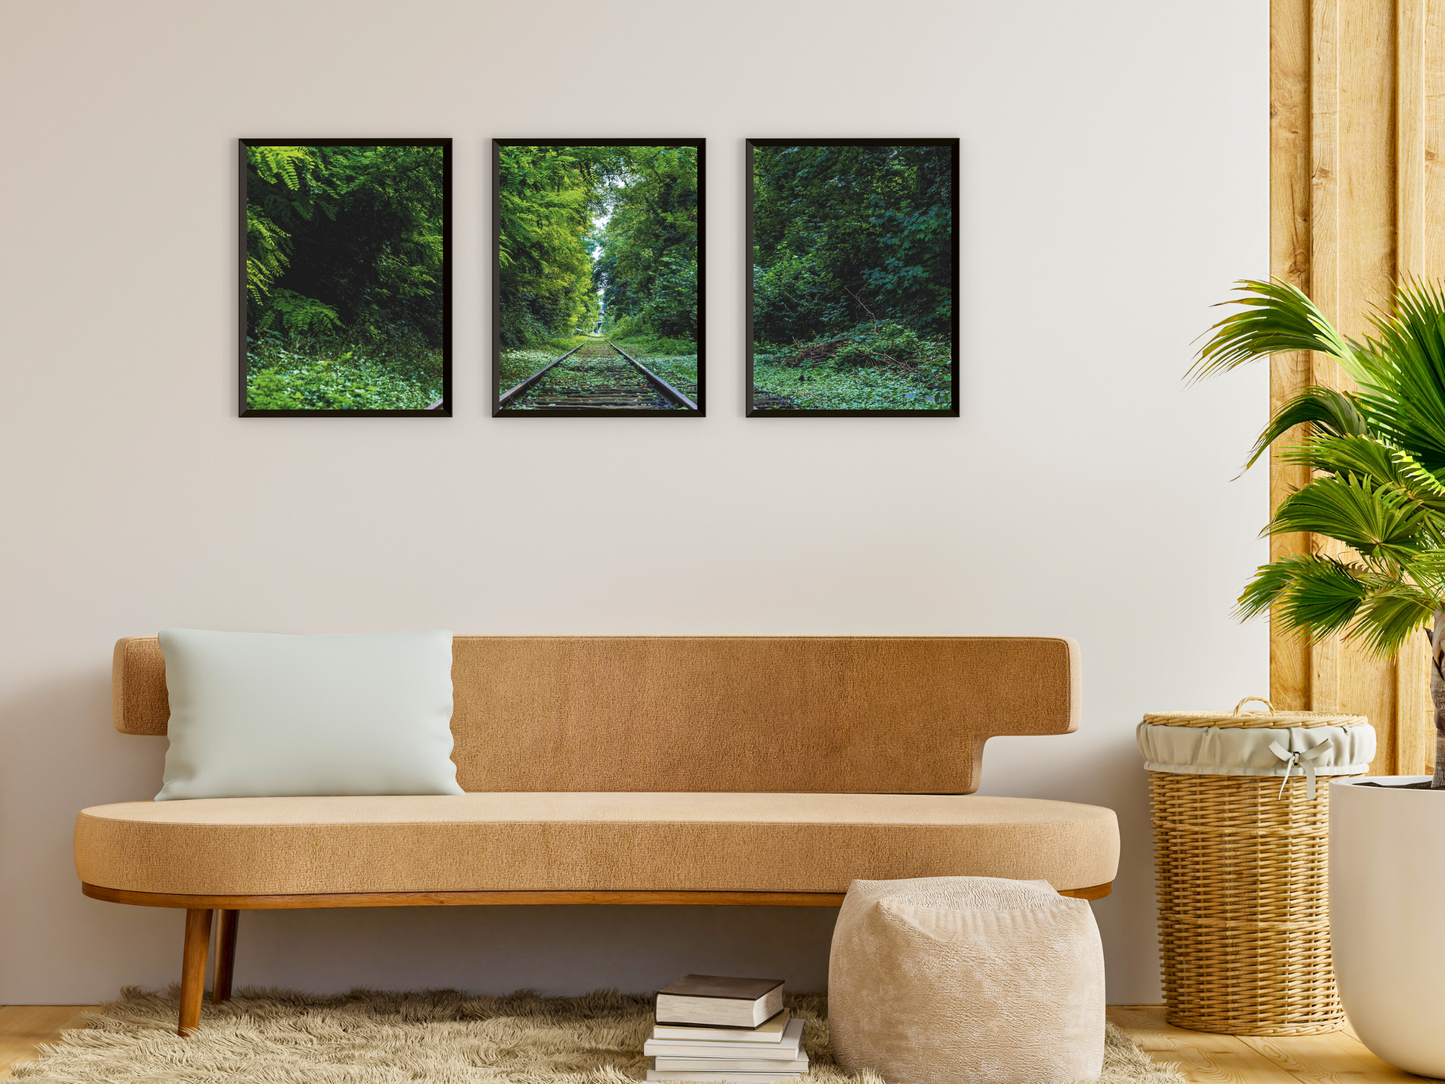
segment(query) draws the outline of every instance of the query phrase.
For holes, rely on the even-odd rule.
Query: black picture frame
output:
[[[451,138],[302,138],[272,139],[238,138],[238,230],[239,234],[238,329],[238,411],[239,417],[451,417],[453,408],[452,277],[452,179],[453,159]],[[264,147],[435,147],[441,149],[441,251],[439,286],[442,312],[440,321],[441,379],[440,396],[424,408],[320,407],[303,406],[294,408],[252,407],[248,401],[248,380],[251,364],[248,330],[248,148]]]
[[[959,289],[960,255],[958,214],[959,202],[960,142],[959,138],[890,138],[822,139],[750,138],[745,141],[746,196],[745,219],[746,374],[744,410],[746,417],[791,417],[846,416],[891,417],[959,417]],[[951,304],[949,399],[947,408],[801,408],[782,396],[783,405],[758,404],[759,391],[755,384],[755,278],[756,230],[755,149],[764,147],[950,147],[950,169],[951,181],[948,207],[951,214],[950,272]],[[806,377],[800,370],[800,380]]]
[[[493,417],[599,417],[706,417],[706,140],[701,138],[595,138],[551,139],[495,138],[492,142],[492,325],[491,404]],[[696,193],[695,262],[696,284],[695,333],[696,350],[695,389],[679,379],[675,388],[665,377],[653,372],[623,348],[611,343],[610,347],[642,372],[642,378],[671,406],[658,409],[618,407],[550,406],[521,409],[518,404],[532,387],[542,386],[545,372],[566,359],[567,353],[558,356],[519,382],[510,373],[503,388],[503,277],[501,268],[503,179],[502,150],[514,147],[561,148],[565,147],[592,148],[694,148],[696,153]]]

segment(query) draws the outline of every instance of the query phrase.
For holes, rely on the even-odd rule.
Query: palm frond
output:
[[[1246,467],[1252,466],[1270,445],[1296,425],[1310,424],[1313,433],[1334,436],[1369,436],[1368,425],[1352,395],[1328,387],[1312,386],[1305,388],[1301,394],[1285,403],[1270,421],[1251,450]]]
[[[1279,457],[1287,462],[1306,464],[1313,470],[1332,475],[1349,475],[1361,477],[1376,485],[1402,484],[1401,472],[1405,465],[1404,455],[1371,437],[1351,436],[1320,436],[1279,450]]]
[[[1242,296],[1225,303],[1239,306],[1240,310],[1214,324],[1209,330],[1213,334],[1201,349],[1187,376],[1196,380],[1275,353],[1298,351],[1318,351],[1335,358],[1359,382],[1363,374],[1354,358],[1358,345],[1340,335],[1307,296],[1295,287],[1281,280],[1243,280],[1235,285]]]
[[[1398,585],[1372,594],[1360,608],[1353,623],[1352,637],[1363,641],[1369,651],[1381,658],[1395,654],[1417,631],[1431,624],[1437,603],[1435,597],[1420,589],[1406,585]]]
[[[1430,473],[1445,477],[1445,295],[1438,284],[1410,281],[1397,291],[1392,312],[1377,312],[1370,317],[1376,332],[1358,353],[1358,362],[1366,371],[1359,400],[1377,424],[1379,435],[1413,453]]]
[[[1424,549],[1410,561],[1404,570],[1406,579],[1437,600],[1445,600],[1445,548],[1437,548]],[[1445,601],[1440,601],[1437,605],[1445,605]]]
[[[1439,597],[1415,585],[1377,575],[1368,567],[1319,554],[1288,557],[1261,567],[1238,600],[1238,615],[1244,619],[1269,611],[1287,629],[1315,643],[1339,632],[1363,642],[1369,651],[1384,658],[1394,654],[1416,632],[1430,622]]]
[[[1286,629],[1303,634],[1313,642],[1342,630],[1353,619],[1370,592],[1363,568],[1325,555],[1309,554],[1287,557],[1260,567],[1238,600],[1237,616],[1246,619],[1268,611],[1278,618]]]
[[[1299,532],[1317,533],[1342,542],[1366,558],[1378,558],[1401,568],[1433,542],[1433,529],[1442,521],[1398,486],[1377,484],[1355,475],[1326,475],[1317,477],[1281,501],[1264,532],[1270,535]]]

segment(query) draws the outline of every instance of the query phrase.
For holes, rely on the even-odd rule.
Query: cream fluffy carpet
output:
[[[523,992],[503,997],[471,997],[453,990],[398,994],[364,991],[336,997],[315,997],[274,990],[246,990],[221,1007],[205,1004],[200,1031],[186,1040],[176,1036],[177,999],[130,988],[91,1018],[88,1027],[65,1032],[58,1043],[43,1048],[41,1060],[16,1067],[14,1077],[36,1084],[472,1084],[621,1084],[644,1079],[647,1062],[640,1050],[651,1025],[651,997],[599,992],[576,998],[546,998]],[[799,994],[787,1003],[807,1021],[804,1041],[814,1067],[803,1080],[820,1084],[881,1084],[876,1075],[849,1076],[832,1063],[823,996]],[[1101,1084],[1184,1084],[1182,1076],[1156,1067],[1123,1032],[1110,1026]]]

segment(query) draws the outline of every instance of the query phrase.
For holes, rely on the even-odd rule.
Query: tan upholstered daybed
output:
[[[984,741],[992,735],[1064,734],[1077,728],[1079,710],[1077,644],[1062,638],[456,637],[453,644],[454,754],[463,795],[252,798],[139,801],[91,807],[78,815],[74,857],[85,894],[100,900],[186,909],[180,1033],[199,1022],[212,912],[221,911],[213,998],[229,998],[238,910],[265,908],[543,903],[714,904],[838,906],[851,881],[963,874],[1046,880],[1062,893],[1092,899],[1108,894],[1118,864],[1118,825],[1110,809],[1049,800],[975,796]],[[116,644],[113,689],[114,725],[124,733],[164,735],[169,717],[164,662],[155,637],[140,637]]]

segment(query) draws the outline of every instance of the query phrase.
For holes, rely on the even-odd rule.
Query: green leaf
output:
[[[1271,535],[1298,532],[1317,533],[1341,541],[1367,558],[1379,557],[1402,566],[1429,542],[1430,513],[1396,486],[1378,485],[1356,476],[1320,476],[1283,500],[1264,532]]]
[[[1275,353],[1301,351],[1318,351],[1335,358],[1353,378],[1362,383],[1363,371],[1356,356],[1361,347],[1340,335],[1307,296],[1295,287],[1283,281],[1242,280],[1236,287],[1244,296],[1225,303],[1239,306],[1241,310],[1216,322],[1210,330],[1214,333],[1200,350],[1195,363],[1186,375],[1196,380]]]
[[[1245,468],[1252,466],[1268,447],[1292,428],[1298,425],[1309,424],[1314,433],[1336,436],[1363,436],[1369,433],[1368,426],[1352,395],[1325,387],[1311,386],[1285,404],[1270,421],[1252,449]]]
[[[1261,567],[1238,599],[1238,613],[1244,619],[1268,611],[1278,617],[1286,629],[1302,633],[1313,642],[1342,630],[1355,616],[1369,592],[1360,568],[1331,557],[1312,554],[1288,557]]]

